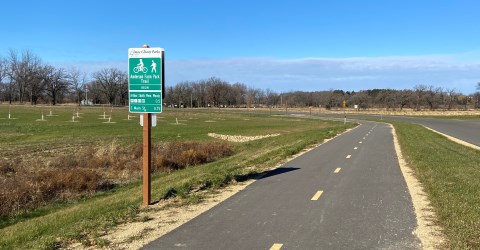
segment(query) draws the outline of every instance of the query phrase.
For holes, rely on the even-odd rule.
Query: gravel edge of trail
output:
[[[436,222],[436,214],[433,209],[427,195],[424,190],[422,185],[419,180],[415,176],[414,171],[409,167],[403,156],[401,148],[393,125],[389,124],[392,130],[394,145],[401,171],[406,182],[412,201],[417,219],[417,227],[413,233],[420,239],[423,249],[442,249],[446,241],[441,227]]]

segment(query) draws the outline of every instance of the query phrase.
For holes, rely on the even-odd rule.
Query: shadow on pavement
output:
[[[274,176],[287,173],[293,171],[298,170],[301,168],[291,167],[280,167],[275,169],[271,170],[264,171],[259,173],[253,173],[245,175],[238,176],[234,177],[237,182],[241,182],[252,179],[258,180],[263,179]]]

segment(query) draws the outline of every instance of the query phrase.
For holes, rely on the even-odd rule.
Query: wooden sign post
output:
[[[143,124],[143,205],[147,206],[151,204],[151,152],[151,139],[152,113],[162,113],[162,102],[164,94],[163,90],[165,81],[164,74],[164,50],[161,48],[151,48],[146,44],[141,48],[130,48],[128,51],[128,61],[129,107],[129,112],[134,113],[142,113],[142,117],[140,123]]]
[[[152,117],[150,113],[144,113],[143,116],[143,205],[149,205],[151,202],[151,117]]]

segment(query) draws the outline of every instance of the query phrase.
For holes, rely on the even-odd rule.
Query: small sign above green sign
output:
[[[162,113],[162,88],[164,79],[163,64],[163,60],[164,50],[161,48],[130,48],[128,51],[128,63],[129,101],[129,112],[134,113]]]

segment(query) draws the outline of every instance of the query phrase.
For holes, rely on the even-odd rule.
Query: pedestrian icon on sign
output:
[[[156,69],[157,65],[153,59],[152,61],[152,65],[151,63],[152,71],[151,69],[152,73],[154,72],[155,73],[158,71]]]

